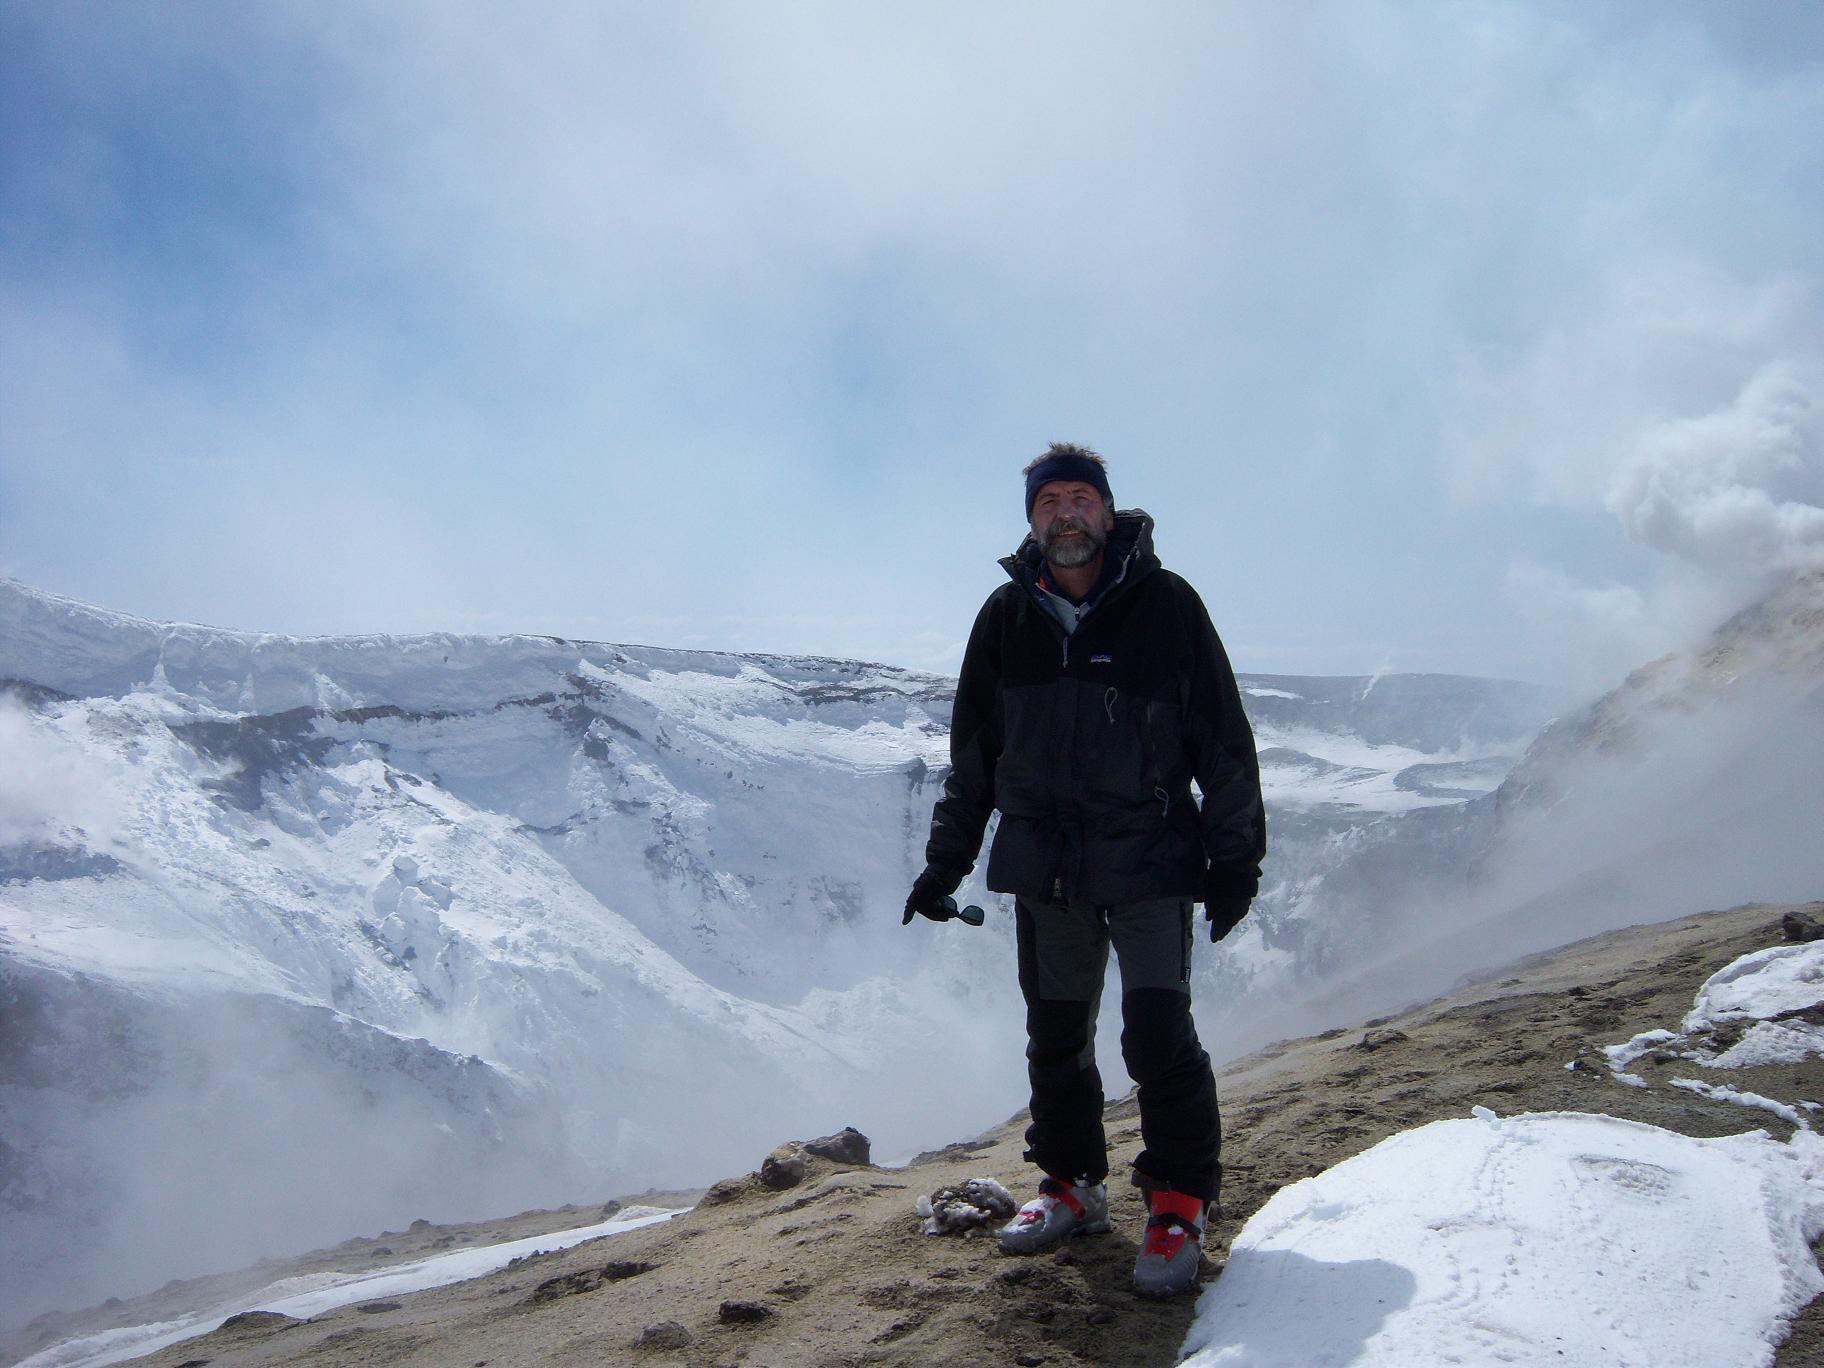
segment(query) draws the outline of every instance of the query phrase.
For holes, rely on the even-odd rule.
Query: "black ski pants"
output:
[[[1020,983],[1026,1004],[1032,1123],[1026,1133],[1026,1158],[1050,1175],[1071,1182],[1102,1182],[1108,1173],[1102,1082],[1096,1063],[1094,1037],[1109,949],[1114,946],[1122,982],[1122,1053],[1128,1073],[1135,1080],[1144,1147],[1134,1162],[1134,1181],[1144,1188],[1174,1190],[1213,1202],[1219,1187],[1220,1122],[1212,1065],[1198,1038],[1189,1006],[1193,903],[1179,898],[1097,907],[1016,899]]]

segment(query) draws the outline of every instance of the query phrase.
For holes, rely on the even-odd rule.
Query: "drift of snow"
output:
[[[1501,1119],[1479,1107],[1477,1120],[1441,1121],[1394,1136],[1364,1153],[1277,1193],[1236,1236],[1222,1278],[1203,1294],[1184,1347],[1186,1368],[1402,1368],[1421,1363],[1620,1365],[1660,1368],[1768,1365],[1792,1318],[1824,1285],[1808,1244],[1824,1231],[1824,1141],[1806,1131],[1781,1144],[1762,1132],[1706,1140],[1600,1115],[1549,1113]]]
[[[282,1280],[258,1291],[221,1304],[208,1312],[176,1320],[114,1329],[55,1345],[20,1362],[15,1368],[98,1368],[149,1354],[180,1341],[211,1332],[231,1316],[250,1311],[272,1312],[303,1319],[359,1302],[414,1293],[490,1274],[521,1258],[556,1251],[672,1219],[679,1211],[635,1206],[599,1224],[483,1247],[467,1249],[358,1273],[328,1271]]]
[[[1824,940],[1792,945],[1782,945],[1745,955],[1710,977],[1699,990],[1693,1010],[1684,1018],[1683,1030],[1688,1035],[1714,1029],[1720,1023],[1748,1020],[1761,1021],[1824,1004]]]

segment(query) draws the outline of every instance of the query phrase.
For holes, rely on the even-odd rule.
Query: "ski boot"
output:
[[[1023,1205],[1010,1223],[1001,1229],[999,1240],[1002,1251],[1011,1254],[1035,1254],[1049,1250],[1073,1235],[1103,1233],[1112,1229],[1108,1218],[1106,1190],[1104,1184],[1076,1185],[1048,1176],[1039,1184],[1039,1196]]]
[[[1145,1229],[1143,1245],[1135,1263],[1133,1278],[1136,1294],[1149,1298],[1168,1298],[1193,1287],[1199,1273],[1202,1240],[1206,1225],[1207,1203],[1202,1199],[1164,1189],[1148,1192],[1149,1218]]]

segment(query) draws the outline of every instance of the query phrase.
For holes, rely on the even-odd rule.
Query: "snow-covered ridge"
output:
[[[749,670],[749,696],[773,689],[810,704],[878,704],[900,696],[943,701],[951,680],[896,667],[801,656],[724,653],[575,641],[549,636],[444,634],[301,637],[156,622],[99,608],[0,577],[0,679],[14,678],[80,697],[163,690],[238,714],[275,714],[298,708],[339,711],[385,706],[420,713],[473,710],[481,702],[533,697],[550,689],[553,680],[584,665],[637,677],[664,674],[730,678]]]

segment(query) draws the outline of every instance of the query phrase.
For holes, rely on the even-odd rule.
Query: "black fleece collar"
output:
[[[1104,553],[1107,559],[1102,583],[1087,602],[1097,602],[1124,591],[1160,565],[1152,540],[1154,521],[1143,509],[1116,510]],[[1036,540],[1029,531],[1015,552],[999,561],[1012,579],[1035,594],[1041,593],[1039,578],[1044,566],[1044,557]]]

